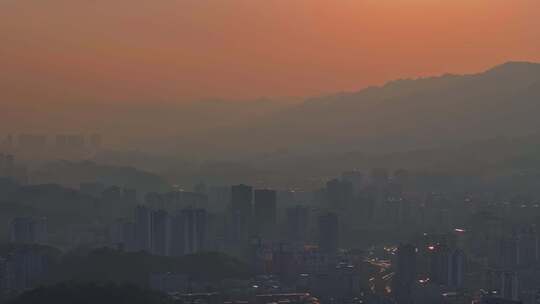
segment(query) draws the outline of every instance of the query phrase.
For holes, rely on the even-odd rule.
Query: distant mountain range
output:
[[[396,80],[379,87],[371,87],[355,92],[340,93],[300,101],[296,99],[239,101],[169,102],[160,101],[107,103],[78,101],[71,103],[49,104],[45,107],[38,107],[33,103],[0,101],[3,108],[10,115],[0,122],[0,129],[7,133],[34,132],[52,135],[60,133],[102,133],[106,147],[121,151],[131,150],[156,154],[189,161],[222,160],[278,160],[284,158],[339,154],[354,151],[376,154],[440,147],[503,136],[511,138],[532,135],[540,129],[540,64],[524,62],[508,62],[478,74],[464,75],[444,75],[436,77]],[[49,158],[55,158],[44,151],[38,151]]]
[[[315,98],[269,114],[239,127],[215,129],[191,142],[182,142],[183,148],[209,152],[215,156],[224,155],[244,157],[255,155],[273,158],[290,155],[338,153],[352,151],[363,151],[367,153],[384,153],[434,147],[502,136],[509,137],[527,136],[540,131],[540,64],[524,62],[510,62],[495,67],[482,73],[469,75],[445,75],[437,77],[398,80],[390,82],[381,87],[370,87],[360,91]]]

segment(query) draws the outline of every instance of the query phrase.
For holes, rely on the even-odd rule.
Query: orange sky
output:
[[[508,60],[540,61],[540,0],[116,0],[0,0],[0,101],[148,101],[158,100],[177,101],[214,97],[231,98],[248,98],[284,96],[309,96],[359,88],[397,78],[438,74],[446,72],[463,73],[479,71]]]

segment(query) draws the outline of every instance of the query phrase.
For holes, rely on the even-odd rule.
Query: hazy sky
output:
[[[461,73],[476,72],[508,60],[540,61],[540,0],[146,0],[0,0],[0,100],[12,102],[32,100],[37,102],[95,100],[109,101],[184,100],[214,97],[233,98],[254,98],[264,96],[308,96],[354,89],[396,78],[438,74],[446,72]]]

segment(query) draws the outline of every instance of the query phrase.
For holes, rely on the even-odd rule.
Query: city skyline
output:
[[[0,304],[492,304],[540,304],[540,25],[540,0],[0,0]]]

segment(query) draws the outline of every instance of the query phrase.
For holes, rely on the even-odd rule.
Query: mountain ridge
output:
[[[219,153],[245,157],[251,153],[270,154],[276,151],[296,151],[296,153],[343,152],[360,149],[372,152],[387,152],[429,147],[455,142],[461,142],[498,136],[524,136],[540,128],[536,118],[540,111],[540,64],[529,62],[507,62],[480,73],[460,75],[444,74],[440,76],[392,81],[380,87],[370,87],[358,91],[308,99],[303,103],[271,114],[253,124],[234,129],[223,129],[207,136],[218,141],[212,144],[223,148]]]

